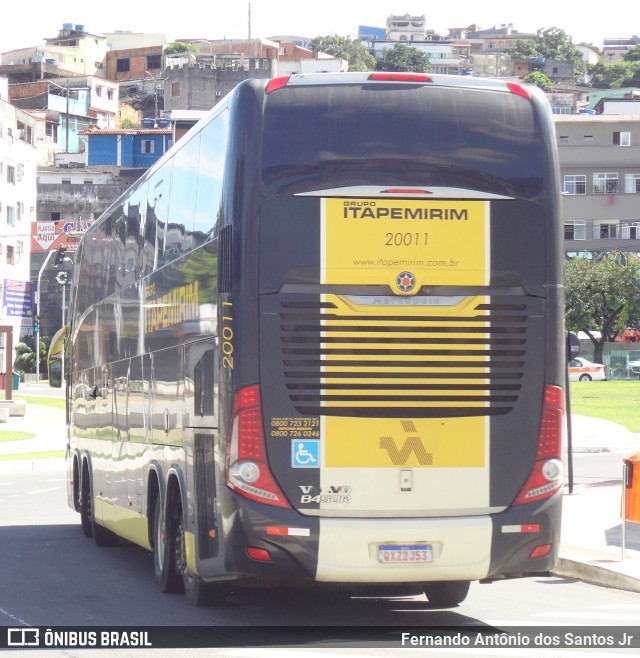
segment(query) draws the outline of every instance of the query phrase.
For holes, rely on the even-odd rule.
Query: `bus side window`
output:
[[[229,113],[226,109],[202,130],[199,160],[199,179],[194,217],[193,231],[194,247],[213,237],[215,226],[213,222],[218,223],[222,199],[223,176],[228,143],[229,121]]]

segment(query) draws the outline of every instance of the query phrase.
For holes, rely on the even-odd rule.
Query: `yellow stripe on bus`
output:
[[[324,417],[325,440],[324,465],[328,467],[357,467],[410,468],[481,467],[485,466],[485,417],[421,419],[357,418],[345,417]]]

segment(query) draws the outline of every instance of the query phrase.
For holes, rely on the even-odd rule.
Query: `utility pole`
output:
[[[58,252],[49,251],[43,264],[39,271],[37,279],[36,300],[36,318],[39,318],[39,313],[41,309],[40,302],[41,278],[42,274],[46,267],[51,257]],[[34,337],[36,358],[36,382],[39,382],[40,370],[40,338],[39,325],[37,325],[38,331],[36,332]]]
[[[69,143],[69,81],[67,78],[66,85],[66,139],[65,152],[68,153],[70,152]]]

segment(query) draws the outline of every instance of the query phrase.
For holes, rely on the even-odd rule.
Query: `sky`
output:
[[[598,12],[597,17],[590,10],[577,11],[575,3],[552,0],[539,0],[535,3],[507,3],[495,0],[461,0],[437,3],[409,0],[321,0],[313,3],[303,0],[191,0],[185,3],[145,2],[138,0],[108,0],[104,2],[73,3],[75,8],[64,9],[65,2],[54,3],[49,0],[31,0],[26,4],[5,1],[0,22],[0,52],[42,44],[45,38],[56,37],[63,23],[82,24],[89,33],[99,34],[116,31],[124,31],[166,34],[168,41],[190,38],[222,39],[245,38],[249,35],[249,4],[251,8],[251,34],[253,38],[286,35],[313,37],[321,35],[357,36],[359,24],[384,28],[388,15],[425,15],[428,28],[446,36],[448,28],[475,24],[484,29],[511,23],[518,32],[535,32],[541,28],[558,27],[571,36],[574,43],[589,42],[601,48],[603,38],[632,36],[640,33],[640,23],[625,25],[624,12]]]

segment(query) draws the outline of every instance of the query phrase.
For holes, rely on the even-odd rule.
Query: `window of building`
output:
[[[593,235],[594,239],[614,239],[618,237],[618,222],[612,223],[599,222],[601,223],[594,224],[593,230]]]
[[[148,154],[153,154],[154,152],[154,146],[155,144],[153,140],[142,140],[141,145],[141,153]]]
[[[628,222],[622,224],[621,229],[621,239],[640,239],[640,222]]]
[[[171,85],[171,96],[174,97],[179,97],[181,92],[180,87],[180,82],[178,81],[176,82],[172,82]]]
[[[148,70],[159,69],[161,68],[161,62],[162,56],[159,54],[155,55],[146,55],[146,67]]]
[[[61,213],[59,212],[51,212],[50,215],[51,217],[51,221],[59,221],[61,218]]]
[[[613,144],[621,146],[630,146],[630,131],[615,131],[613,134]]]
[[[618,173],[593,173],[593,194],[618,194]]]
[[[93,179],[84,179],[83,182],[84,185],[93,185],[94,183]]]
[[[18,181],[22,181],[24,174],[24,164],[20,163],[19,163],[16,170],[17,174],[17,177],[16,175]]]
[[[14,184],[15,184],[16,180],[16,168],[10,165],[7,165],[7,183]]]
[[[22,202],[18,202],[17,205],[17,221],[21,221],[24,217],[24,203]]]
[[[113,100],[114,98],[114,90],[112,89],[108,89],[107,92],[107,96],[108,100]]]
[[[130,58],[118,58],[116,61],[116,70],[118,73],[129,72],[130,70]]]
[[[103,86],[101,85],[97,85],[96,88],[96,94],[99,98],[100,97],[102,96]]]
[[[61,183],[64,184],[71,184],[71,182],[72,182],[70,178],[62,178]]]
[[[14,265],[15,263],[15,251],[13,246],[9,245],[7,245],[6,250],[6,261],[7,265]]]
[[[629,173],[625,175],[625,193],[637,194],[640,193],[640,173]]]
[[[567,115],[571,114],[571,108],[567,106],[552,106],[552,113],[558,115]],[[568,137],[567,136],[566,141],[568,141]]]
[[[570,195],[582,195],[586,194],[586,175],[564,175],[564,193]]]
[[[593,135],[584,135],[583,138],[584,141],[590,143],[594,141],[594,139]]]
[[[10,226],[15,226],[16,218],[16,209],[12,206],[8,205],[6,210],[7,210],[6,216],[7,220],[7,224]]]
[[[574,221],[572,220],[567,220],[564,224],[564,236],[565,240],[586,240],[586,222],[579,220]]]

